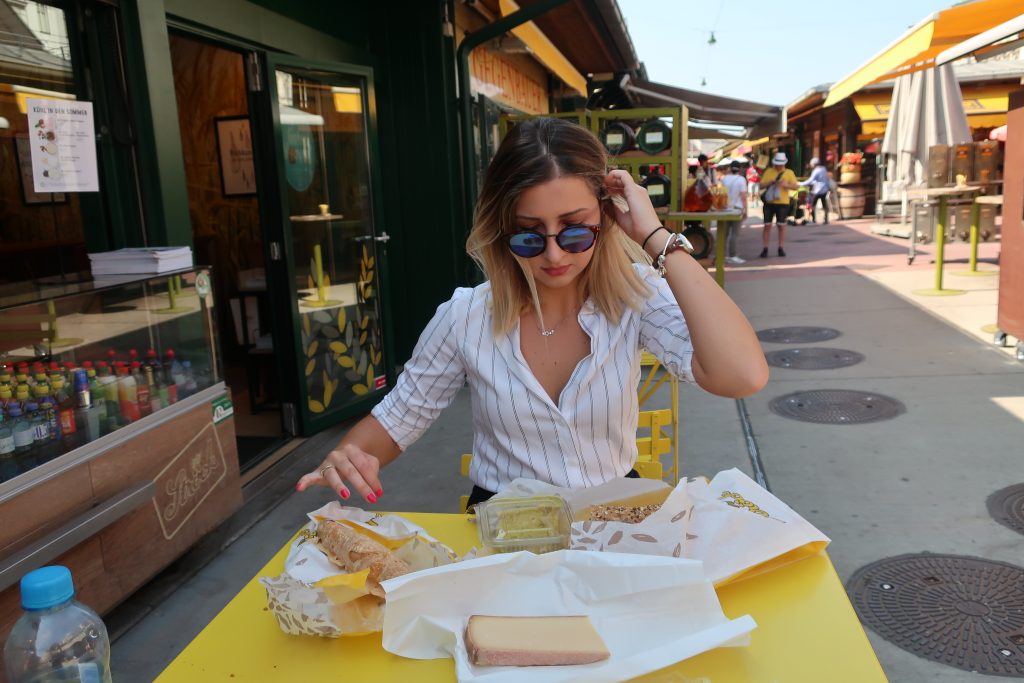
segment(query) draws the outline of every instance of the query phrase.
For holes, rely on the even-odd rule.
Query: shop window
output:
[[[73,65],[67,43],[66,16],[63,10],[36,2],[0,1],[0,24],[4,29],[0,42],[6,48],[0,61],[0,257],[5,265],[0,272],[0,284],[51,277],[87,268],[80,201],[77,195],[69,193],[36,193],[33,184],[31,153],[32,138],[27,115],[26,100],[33,97],[77,99]],[[57,22],[63,25],[63,30],[52,30]]]

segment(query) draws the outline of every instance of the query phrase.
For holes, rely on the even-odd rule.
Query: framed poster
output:
[[[19,181],[23,201],[26,205],[30,205],[67,202],[67,195],[63,193],[39,193],[34,191],[32,162],[30,144],[28,136],[18,136],[12,139],[15,147],[15,156],[19,172]]]
[[[243,196],[256,194],[256,189],[250,121],[247,116],[215,118],[215,126],[223,192],[224,196]]]

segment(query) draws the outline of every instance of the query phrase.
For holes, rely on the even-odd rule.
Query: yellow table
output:
[[[945,235],[948,218],[947,198],[954,196],[961,196],[974,195],[982,191],[982,187],[977,185],[968,185],[948,187],[907,189],[906,195],[909,199],[938,197],[939,202],[936,223],[935,247],[936,251],[935,261],[936,265],[935,288],[914,290],[915,294],[926,296],[949,296],[966,294],[965,290],[943,288],[943,278]]]
[[[971,213],[969,266],[967,270],[950,271],[957,275],[990,276],[998,275],[999,270],[977,270],[977,260],[979,236],[980,205],[1003,206],[1003,195],[999,195],[986,195],[975,198]]]
[[[718,590],[725,615],[734,618],[750,613],[758,623],[749,647],[714,650],[635,680],[651,683],[702,677],[718,683],[785,681],[789,683],[873,683],[887,680],[827,555],[822,553],[786,567]],[[161,683],[221,681],[361,681],[433,683],[455,681],[453,660],[415,660],[402,658],[381,649],[381,633],[360,637],[333,639],[284,635],[266,606],[266,594],[257,577],[280,575],[287,552],[287,544],[179,655],[157,679]],[[463,515],[402,513],[407,518],[424,527],[459,553],[467,551],[476,542],[476,527]]]
[[[726,253],[726,243],[731,222],[739,222],[744,218],[739,210],[721,210],[717,211],[697,212],[680,211],[667,213],[666,216],[673,221],[701,221],[710,236],[709,222],[718,221],[718,233],[716,237],[715,262],[715,280],[724,289],[725,279],[724,261]]]

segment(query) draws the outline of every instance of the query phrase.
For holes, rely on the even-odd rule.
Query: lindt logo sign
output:
[[[227,469],[217,431],[212,422],[206,425],[165,467],[155,478],[156,492],[153,502],[165,539],[171,540],[225,477]]]

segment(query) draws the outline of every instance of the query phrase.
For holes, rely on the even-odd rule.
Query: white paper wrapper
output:
[[[381,630],[383,626],[383,610],[380,599],[368,593],[362,581],[337,578],[346,576],[343,569],[331,562],[313,540],[319,520],[348,521],[384,539],[404,543],[393,552],[417,571],[450,563],[456,559],[454,552],[429,535],[423,528],[397,515],[380,515],[332,502],[308,515],[311,520],[292,543],[285,561],[285,572],[279,576],[262,578],[261,582],[267,590],[268,606],[284,632],[294,635],[313,635],[331,637],[358,635]]]
[[[749,615],[729,621],[722,612],[718,599],[699,562],[664,557],[568,551],[538,555],[519,553],[488,556],[393,579],[382,583],[388,599],[382,646],[394,654],[417,659],[455,657],[457,680],[491,683],[558,683],[572,681],[591,683],[623,681],[673,664],[710,649],[728,645],[746,645],[756,624]],[[607,661],[587,665],[546,667],[477,667],[469,663],[463,637],[469,616],[476,614],[507,616],[589,616],[612,655]]]
[[[826,536],[785,504],[736,468],[718,473],[710,483],[703,479],[680,482],[658,510],[640,523],[600,522],[577,522],[572,525],[570,547],[576,549],[681,557],[702,560],[708,578],[717,585],[765,571],[818,552],[831,541]],[[562,495],[573,497],[575,492],[566,490]]]

